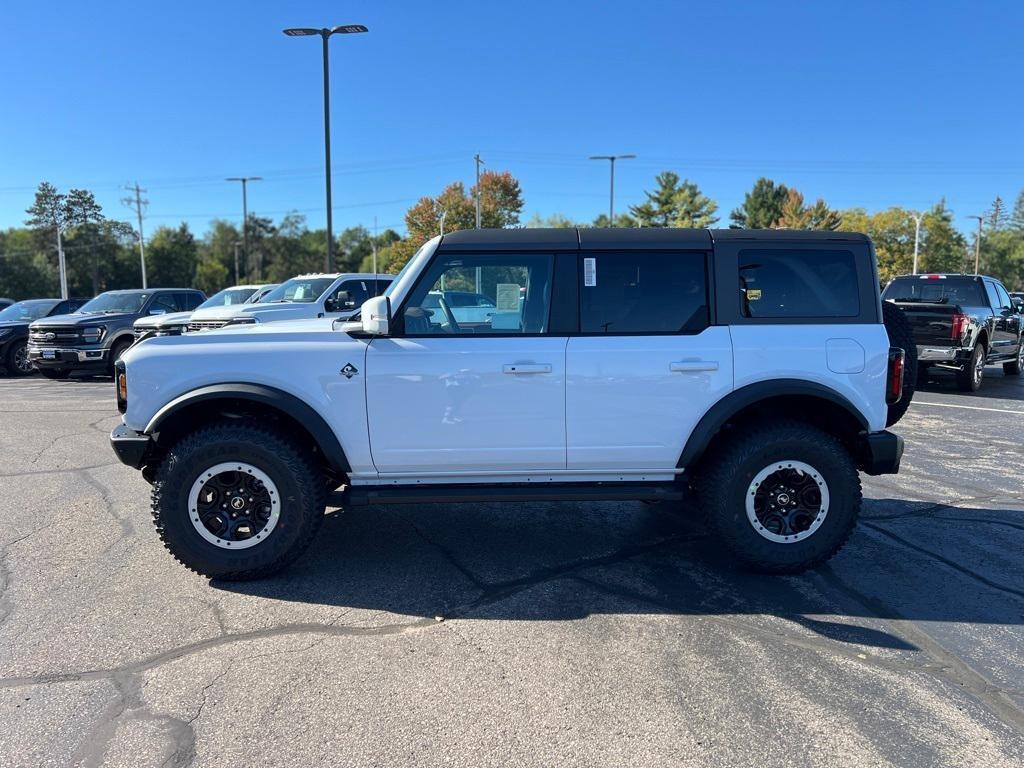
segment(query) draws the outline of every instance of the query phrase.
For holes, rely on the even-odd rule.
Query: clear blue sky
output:
[[[211,218],[240,219],[240,190],[223,176],[262,175],[266,180],[250,188],[250,211],[276,218],[293,209],[306,213],[311,227],[324,224],[320,39],[286,39],[282,27],[364,23],[370,34],[332,39],[332,98],[336,229],[358,223],[402,228],[405,208],[457,178],[472,183],[472,154],[480,150],[489,169],[510,170],[522,183],[526,204],[524,222],[535,212],[589,219],[607,209],[607,163],[587,162],[587,155],[635,152],[640,158],[618,165],[617,211],[639,201],[657,172],[670,168],[695,181],[720,204],[723,220],[759,175],[768,175],[837,206],[925,208],[944,195],[962,228],[998,194],[1010,203],[1024,184],[1024,4],[1017,2],[700,3],[684,2],[321,2],[49,2],[6,0],[0,12],[0,227],[20,225],[39,180],[93,189],[108,215],[128,219],[119,185],[136,180],[149,190],[148,229],[185,220],[201,234]]]

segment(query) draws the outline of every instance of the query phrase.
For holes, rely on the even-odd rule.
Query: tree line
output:
[[[140,287],[141,271],[137,231],[129,224],[106,217],[90,190],[74,189],[65,194],[43,181],[26,211],[25,226],[0,231],[0,295],[17,299],[59,295],[57,236],[66,258],[69,296],[91,296],[110,289]],[[724,222],[717,203],[702,192],[697,183],[666,170],[658,175],[640,203],[614,218],[616,227],[714,227],[816,229],[864,232],[875,242],[882,282],[912,269],[916,212],[897,206],[871,213],[862,208],[833,209],[821,197],[809,202],[799,190],[766,178],[759,178]],[[157,227],[145,241],[147,281],[151,287],[196,286],[209,294],[234,283],[280,282],[300,273],[323,271],[326,249],[326,231],[309,228],[304,217],[294,212],[277,221],[251,214],[248,221],[249,253],[244,253],[239,225],[214,219],[205,234],[197,237],[186,224]],[[389,229],[375,236],[362,226],[348,228],[335,236],[336,267],[340,271],[372,271],[374,250],[380,272],[396,273],[425,241],[441,232],[475,227],[478,190],[456,181],[445,187],[438,195],[421,197],[405,214],[406,236]],[[997,196],[985,218],[981,239],[981,271],[998,277],[1012,290],[1024,289],[1024,190],[1010,208]],[[953,226],[953,212],[941,200],[920,215],[919,271],[972,271],[975,236],[969,239]],[[480,225],[486,228],[519,228],[524,203],[521,185],[510,172],[487,171],[479,176]],[[606,213],[584,223],[557,214],[531,217],[525,227],[610,226]]]

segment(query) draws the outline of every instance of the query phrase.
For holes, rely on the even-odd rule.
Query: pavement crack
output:
[[[971,570],[940,554],[926,548],[917,545],[873,522],[863,521],[863,526],[877,533],[894,541],[900,545],[938,561],[961,574],[988,587],[1012,596],[1024,599],[1024,590],[1018,589],[999,583]]]

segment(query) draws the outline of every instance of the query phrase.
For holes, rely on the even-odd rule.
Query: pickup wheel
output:
[[[1016,360],[1003,364],[1004,375],[1019,376],[1024,368],[1024,339],[1019,346]]]
[[[152,495],[152,512],[157,532],[172,555],[191,570],[213,579],[241,580],[265,577],[286,567],[308,547],[323,520],[325,505],[325,484],[308,451],[291,440],[287,435],[254,422],[218,422],[184,437],[171,447],[156,472]]]
[[[28,358],[27,347],[27,341],[20,341],[14,343],[8,351],[6,361],[6,366],[8,374],[12,376],[24,376],[32,373],[33,369],[32,365]]]
[[[108,363],[108,372],[112,377],[114,374],[114,367],[116,363],[120,358],[133,344],[133,339],[116,342],[111,348]]]
[[[905,351],[902,395],[899,401],[888,405],[886,425],[890,426],[898,422],[908,409],[918,383],[918,367],[917,350],[910,324],[901,308],[891,302],[882,301],[883,320],[891,345],[901,348]]]
[[[698,501],[711,534],[748,568],[762,573],[797,573],[824,563],[841,548],[853,531],[861,506],[861,488],[858,472],[848,451],[836,437],[803,422],[785,421],[742,432],[703,460],[695,483]]]
[[[963,370],[957,372],[956,377],[957,386],[961,391],[970,392],[975,392],[979,390],[982,383],[987,353],[985,345],[979,341],[975,345],[970,358]]]

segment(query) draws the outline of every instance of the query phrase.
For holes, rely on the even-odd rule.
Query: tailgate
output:
[[[939,303],[894,302],[902,309],[911,326],[915,341],[918,345],[941,346],[954,346],[954,341],[951,337],[952,315],[959,311],[959,306]]]

